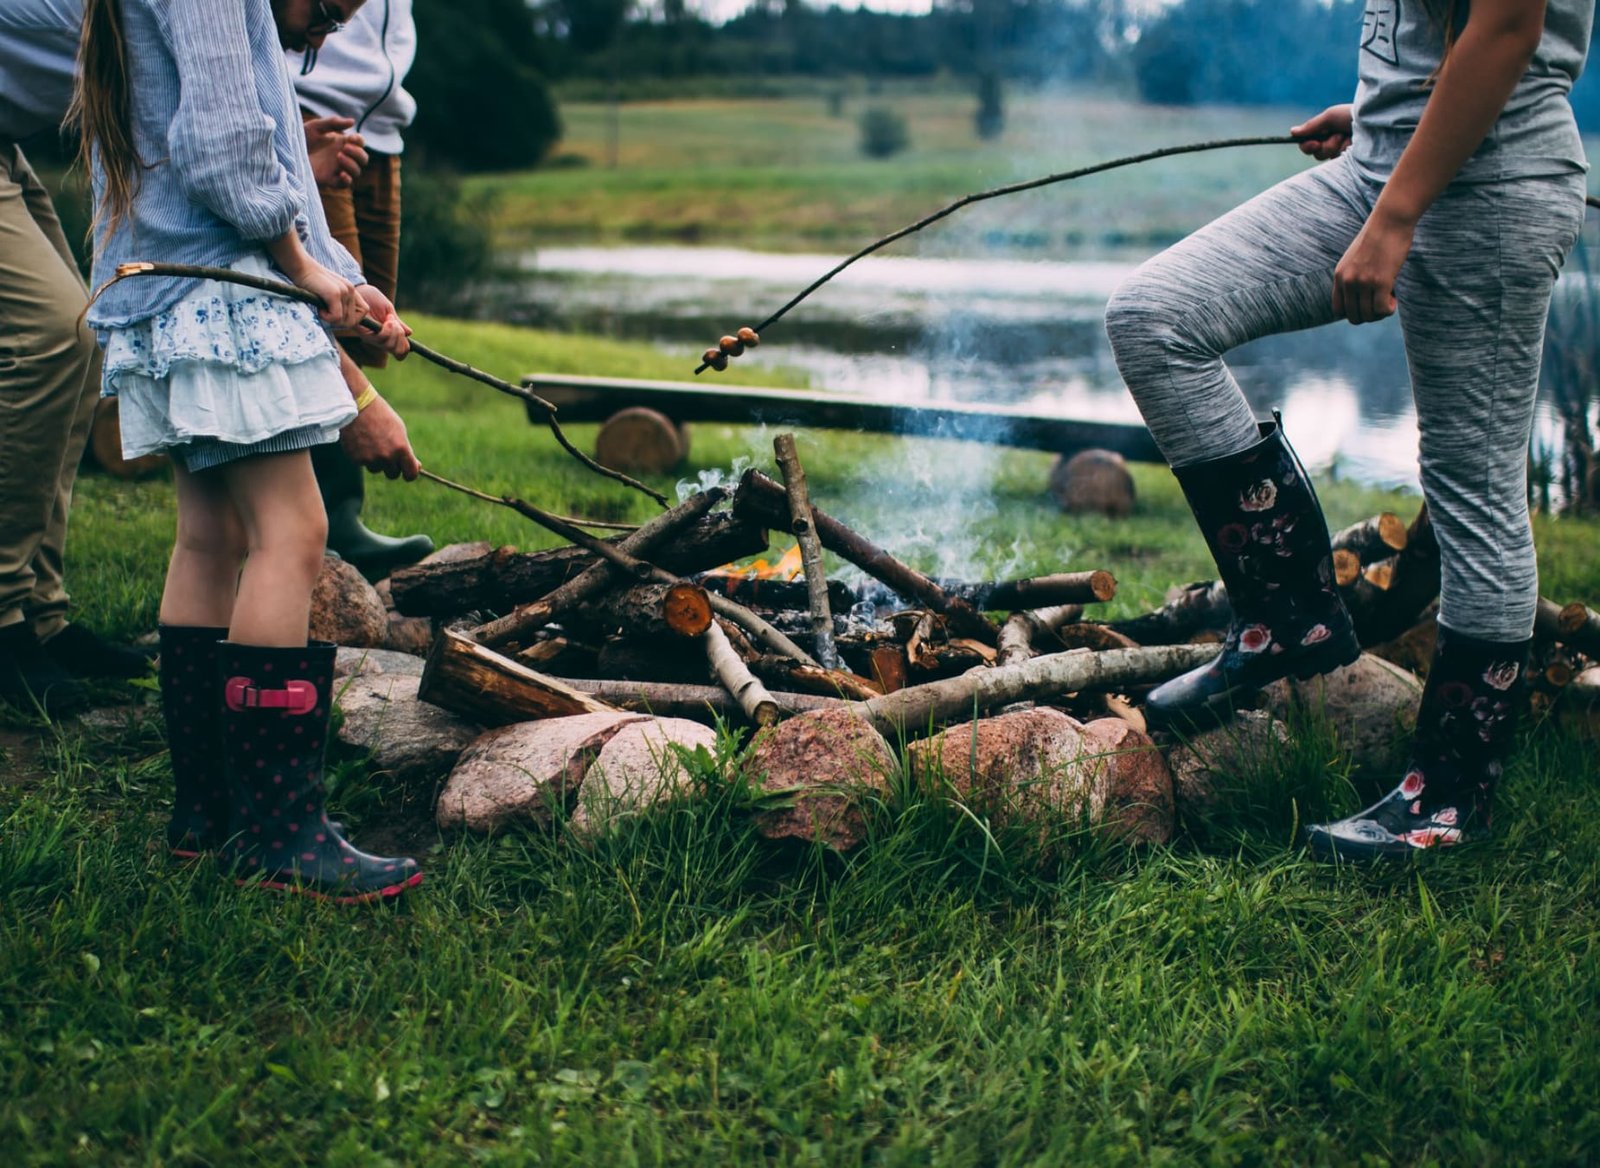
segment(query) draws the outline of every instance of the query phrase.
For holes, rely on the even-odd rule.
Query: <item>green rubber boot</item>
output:
[[[312,461],[328,519],[327,548],[355,566],[369,581],[381,580],[396,569],[416,562],[435,550],[433,541],[426,533],[400,538],[377,534],[368,529],[360,519],[365,496],[364,471],[351,460],[338,443],[312,447]]]

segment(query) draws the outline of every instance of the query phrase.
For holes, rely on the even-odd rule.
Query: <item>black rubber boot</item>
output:
[[[218,647],[227,635],[227,628],[161,625],[159,629],[160,644],[159,675],[162,709],[174,782],[174,805],[165,836],[171,856],[190,861],[221,846],[226,837],[228,807],[223,769],[221,726],[222,705],[217,696]]]
[[[416,562],[434,550],[434,542],[425,533],[398,539],[369,531],[360,519],[365,497],[364,471],[347,456],[337,442],[312,447],[312,460],[328,519],[327,547],[354,566],[369,580],[379,581],[396,569]]]
[[[90,704],[90,694],[86,686],[54,662],[39,643],[31,627],[24,621],[0,629],[0,699],[24,711],[40,710],[50,718],[64,717],[81,711]]]
[[[1363,861],[1402,858],[1427,848],[1454,846],[1486,837],[1491,833],[1493,796],[1515,737],[1516,723],[1525,691],[1529,641],[1506,643],[1483,641],[1440,627],[1433,661],[1420,703],[1410,762],[1399,785],[1375,805],[1337,822],[1307,827],[1307,843],[1319,858]]]
[[[1355,661],[1361,651],[1350,616],[1333,582],[1330,536],[1310,480],[1276,424],[1269,424],[1261,442],[1237,454],[1174,470],[1209,545],[1234,614],[1217,659],[1155,688],[1147,698],[1146,715],[1153,726],[1200,729],[1220,723],[1233,715],[1237,700],[1289,674],[1305,679]]]
[[[349,904],[391,898],[421,883],[423,875],[414,859],[375,857],[353,848],[326,816],[323,759],[332,701],[334,646],[321,642],[302,648],[270,648],[223,643],[219,649],[223,705],[223,732],[230,811],[229,838],[219,853],[224,866],[239,882]]]
[[[42,650],[63,670],[79,678],[125,679],[146,676],[154,654],[149,650],[108,641],[81,625],[68,622],[57,632],[41,643]]]

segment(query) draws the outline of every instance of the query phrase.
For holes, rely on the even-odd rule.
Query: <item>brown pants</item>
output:
[[[319,193],[332,235],[348,249],[362,269],[367,281],[393,300],[396,295],[401,217],[401,156],[370,151],[368,164],[349,188],[319,186]],[[358,364],[379,369],[386,365],[388,354],[353,337],[342,341]]]
[[[81,320],[88,295],[48,195],[15,143],[0,138],[0,628],[29,620],[41,638],[54,634],[65,623],[69,600],[63,586],[63,552],[72,490],[98,395],[100,364],[97,340]]]

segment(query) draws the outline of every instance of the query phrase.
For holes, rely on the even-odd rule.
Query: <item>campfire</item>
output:
[[[1027,797],[1067,814],[1063,801],[1117,823],[1134,838],[1161,839],[1171,833],[1173,799],[1202,764],[1181,762],[1190,746],[1150,737],[1139,704],[1151,686],[1210,658],[1231,618],[1226,591],[1214,580],[1180,587],[1157,610],[1113,620],[1094,613],[1116,595],[1116,579],[1105,567],[1021,579],[965,580],[925,575],[812,502],[790,438],[775,443],[783,482],[752,468],[732,488],[713,485],[621,538],[528,554],[504,548],[467,558],[429,562],[395,573],[388,585],[398,613],[431,619],[436,631],[417,694],[423,701],[502,734],[542,722],[542,743],[554,742],[554,718],[573,725],[571,748],[541,799],[575,806],[578,781],[609,736],[633,723],[636,755],[661,759],[643,744],[674,719],[760,728],[754,751],[770,788],[811,794],[794,802],[781,834],[825,833],[840,847],[861,834],[838,784],[895,765],[889,742],[907,742],[912,773],[945,775],[963,799],[994,799],[1004,774],[1097,758],[1091,778],[1055,779]],[[1410,524],[1386,512],[1335,534],[1335,570],[1368,654],[1353,667],[1360,705],[1381,705],[1358,716],[1392,739],[1396,720],[1410,710],[1429,657],[1439,579],[1438,550],[1425,505]],[[1549,712],[1565,690],[1592,693],[1600,654],[1600,619],[1584,605],[1545,602],[1540,607],[1534,708]],[[524,755],[502,765],[475,744],[461,765],[527,771]],[[851,583],[823,575],[823,549],[855,568]]]

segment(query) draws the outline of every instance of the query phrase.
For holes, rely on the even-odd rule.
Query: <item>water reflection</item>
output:
[[[1096,420],[1139,420],[1115,370],[1101,324],[1105,301],[1133,263],[870,257],[842,273],[769,331],[770,346],[741,358],[741,365],[780,364],[807,370],[814,385],[888,400],[979,402]],[[764,254],[724,248],[543,248],[524,257],[516,276],[488,297],[497,319],[651,342],[684,351],[686,378],[706,343],[739,325],[754,324],[837,263],[838,256]],[[1381,485],[1416,485],[1416,429],[1398,322],[1391,320],[1358,328],[1341,325],[1261,339],[1236,350],[1229,363],[1257,412],[1283,411],[1286,427],[1310,467]],[[1553,445],[1560,429],[1552,411],[1542,406],[1537,424],[1540,437]]]

